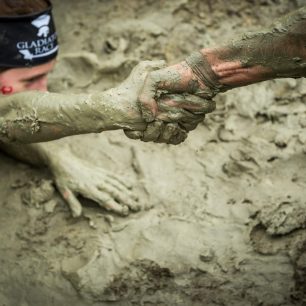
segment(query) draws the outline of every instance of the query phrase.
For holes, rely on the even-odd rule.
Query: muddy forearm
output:
[[[51,148],[48,148],[48,143],[23,144],[11,143],[6,143],[0,142],[0,149],[8,155],[16,159],[29,164],[36,166],[46,166],[47,164],[47,159],[45,155],[46,150]],[[45,150],[41,150],[41,146],[45,145]],[[50,151],[50,154],[52,154],[52,151]]]
[[[110,90],[101,94],[85,95],[70,95],[50,93],[30,92],[8,96],[1,98],[0,109],[0,140],[4,142],[17,142],[26,143],[48,141],[71,135],[98,132],[122,128],[131,128],[135,127],[125,111],[121,109],[115,90]],[[139,126],[141,129],[141,122]]]
[[[213,49],[206,49],[200,50],[216,75],[222,91],[232,88],[246,85],[270,79],[288,77],[306,77],[306,7],[303,8],[283,17],[275,22],[269,29],[256,33],[248,34],[224,47]]]
[[[67,149],[63,146],[62,142],[53,141],[49,142],[28,144],[8,143],[4,143],[0,141],[0,149],[7,154],[12,157],[23,162],[36,166],[50,166],[54,160],[56,160],[59,155],[64,156]]]

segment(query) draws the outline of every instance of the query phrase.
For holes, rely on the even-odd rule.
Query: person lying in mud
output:
[[[139,98],[141,102],[142,112],[148,123],[158,116],[158,106],[155,99],[156,94],[160,89],[172,93],[189,93],[203,98],[210,99],[220,92],[225,92],[233,88],[244,86],[267,80],[279,78],[298,78],[306,76],[306,6],[289,14],[274,22],[268,29],[255,33],[246,34],[242,38],[232,42],[227,45],[215,48],[205,48],[192,54],[183,61],[175,65],[151,72],[147,75],[145,83]],[[159,130],[156,128],[156,134],[152,130],[150,137],[146,137],[140,132],[131,132],[129,136],[147,141],[155,141],[154,136],[159,137]]]
[[[137,131],[145,137],[150,138],[151,130],[155,132],[157,127],[161,132],[155,141],[174,144],[179,143],[185,139],[188,131],[196,127],[199,122],[203,120],[204,114],[214,109],[213,102],[196,97],[172,96],[159,98],[159,109],[156,120],[148,125],[142,117],[137,98],[147,73],[151,70],[161,68],[162,62],[144,62],[135,67],[130,76],[120,86],[101,93],[72,95],[51,93],[47,92],[47,75],[54,67],[58,50],[57,37],[53,21],[50,2],[46,0],[1,0],[0,5],[0,89],[2,94],[0,104],[0,146],[2,150],[19,159],[37,165],[47,165],[52,173],[59,191],[69,205],[74,216],[81,216],[82,208],[77,195],[92,199],[104,208],[122,215],[139,208],[137,201],[125,180],[95,167],[76,157],[66,148],[55,142],[29,144],[31,143],[48,141],[71,135],[90,133],[98,133],[108,130],[120,129]],[[189,104],[197,107],[195,114],[180,108],[169,107],[175,100],[177,104]]]

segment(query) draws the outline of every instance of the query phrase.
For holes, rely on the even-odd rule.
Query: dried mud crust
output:
[[[168,305],[169,302],[174,305],[203,305],[203,299],[206,305],[221,305],[229,302],[224,297],[226,294],[231,295],[231,303],[239,303],[239,299],[233,291],[222,288],[229,281],[215,278],[211,274],[206,274],[200,271],[191,270],[188,275],[175,275],[167,268],[160,267],[156,262],[152,262],[148,260],[141,260],[132,264],[128,267],[124,269],[120,275],[116,276],[112,283],[107,287],[104,293],[104,297],[105,301],[116,301],[120,300],[128,302],[135,306],[141,303],[145,305]],[[215,291],[218,287],[219,294]],[[220,297],[220,292],[224,293]]]
[[[171,305],[300,306],[305,304],[305,261],[306,135],[306,88],[303,80],[280,80],[242,88],[217,97],[217,108],[183,145],[177,147],[135,142],[125,138],[121,132],[115,132],[67,138],[59,142],[77,156],[117,174],[129,175],[137,185],[136,192],[143,210],[126,219],[110,215],[92,203],[84,206],[84,218],[73,220],[66,206],[54,190],[49,173],[20,164],[4,156],[0,155],[0,261],[0,302],[6,306],[67,305],[82,306]],[[61,42],[61,52],[57,67],[50,79],[50,90],[64,92],[95,92],[114,86],[126,77],[133,66],[140,60],[164,58],[170,62],[177,62],[196,49],[220,44],[249,29],[257,29],[270,23],[272,19],[305,3],[301,1],[165,1],[91,1],[75,0],[73,6],[67,1],[54,0],[55,14]]]

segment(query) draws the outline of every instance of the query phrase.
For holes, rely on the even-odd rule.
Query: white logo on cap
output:
[[[24,59],[28,60],[32,60],[34,58],[44,57],[56,52],[58,50],[58,46],[54,44],[56,39],[56,32],[49,36],[50,32],[49,24],[52,16],[45,14],[40,16],[30,23],[38,29],[37,36],[41,38],[34,41],[26,41],[17,43],[17,47],[19,51],[24,57]]]
[[[33,21],[32,20],[32,25],[39,29],[37,36],[42,37],[40,36],[47,37],[50,31],[49,26],[48,27],[51,18],[50,15],[45,14],[40,16]]]

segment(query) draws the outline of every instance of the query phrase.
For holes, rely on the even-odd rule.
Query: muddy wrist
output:
[[[210,64],[212,69],[217,76],[220,83],[231,88],[252,84],[258,82],[276,78],[292,77],[294,78],[306,76],[306,54],[304,46],[306,37],[306,8],[304,7],[283,17],[274,23],[268,28],[258,32],[247,33],[239,39],[233,41],[225,47],[221,47],[214,49],[202,49],[201,52]]]
[[[205,55],[206,58],[209,62],[213,71],[214,72],[221,87],[222,92],[238,87],[244,86],[258,82],[267,80],[273,78],[273,73],[270,68],[265,67],[251,62],[253,61],[246,61],[245,56],[242,56],[243,52],[248,52],[247,49],[232,47],[234,46],[227,46],[213,49],[204,49],[200,52]],[[248,58],[250,59],[252,55]]]
[[[212,98],[218,93],[226,90],[226,85],[219,83],[219,77],[213,70],[211,64],[205,54],[199,51],[193,53],[185,59],[186,63],[190,67],[197,79],[205,85],[205,88],[203,92],[207,98]]]
[[[118,129],[133,130],[146,130],[146,124],[140,114],[140,111],[137,105],[128,99],[126,92],[122,91],[118,88],[114,88],[100,94],[93,94],[91,100],[93,109],[96,109],[99,116],[98,132],[101,132],[105,130],[114,130]]]
[[[44,165],[53,170],[53,169],[57,169],[61,164],[66,162],[67,158],[71,153],[70,149],[67,147],[59,144],[55,142],[48,142],[44,143],[40,143],[34,144],[31,146],[35,146],[36,150],[39,154],[42,161]]]
[[[0,147],[3,149],[9,154],[20,160],[33,165],[41,167],[44,166],[51,168],[52,164],[62,158],[59,157],[68,158],[66,153],[70,149],[61,143],[52,141],[50,142],[39,143],[27,144],[3,144],[7,147]]]

